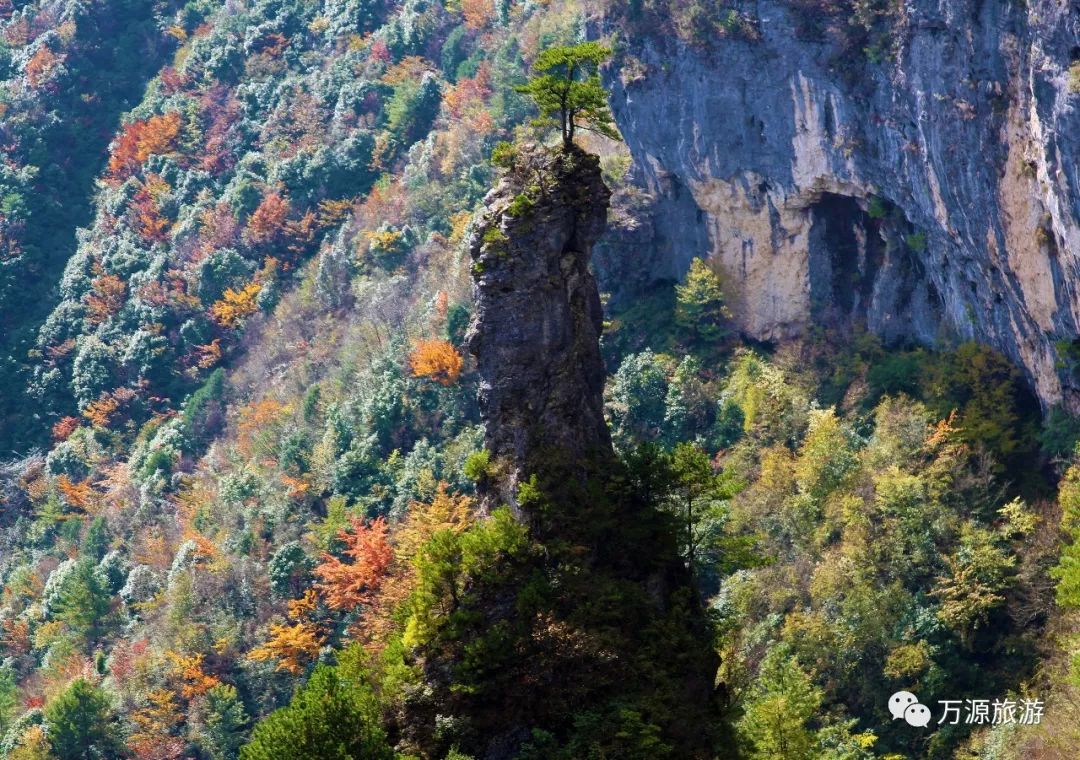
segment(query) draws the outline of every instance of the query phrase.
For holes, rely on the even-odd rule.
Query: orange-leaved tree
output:
[[[322,553],[322,562],[313,570],[319,579],[317,585],[330,608],[341,610],[349,610],[368,602],[384,580],[385,574],[393,558],[393,552],[388,536],[388,527],[385,519],[380,517],[368,523],[358,518],[352,518],[352,531],[340,531],[337,536],[345,545],[344,553],[346,561],[326,552]]]
[[[394,532],[393,561],[387,572],[387,576],[371,599],[363,617],[350,631],[370,652],[378,652],[385,646],[395,631],[400,631],[403,625],[398,612],[414,589],[416,576],[414,560],[421,549],[436,533],[447,530],[456,533],[464,531],[473,522],[475,502],[471,496],[449,492],[445,483],[440,483],[431,502],[412,502],[406,517]]]
[[[463,359],[451,343],[444,340],[415,340],[413,350],[410,355],[409,360],[413,376],[420,378],[428,378],[447,386],[451,385],[458,380],[463,366]]]
[[[276,192],[270,192],[263,199],[248,220],[247,233],[251,243],[262,244],[273,242],[284,230],[289,211],[289,202]]]
[[[252,282],[239,290],[227,288],[221,299],[212,305],[210,311],[215,321],[223,327],[235,329],[244,318],[258,311],[257,298],[263,287],[257,282]]]
[[[277,669],[296,675],[302,672],[306,665],[317,657],[326,637],[318,623],[313,620],[318,603],[317,593],[310,588],[300,599],[290,601],[288,607],[288,617],[295,622],[291,625],[271,624],[270,629],[270,637],[267,642],[249,653],[248,658],[257,661],[277,661]]]
[[[169,113],[130,123],[124,127],[114,146],[108,165],[108,171],[114,181],[122,181],[136,172],[150,155],[170,153],[175,147],[181,130],[181,116],[179,112],[174,111]]]
[[[121,309],[126,299],[126,286],[124,282],[119,276],[112,274],[103,274],[92,281],[92,289],[87,295],[85,300],[87,313],[87,320],[92,325],[97,325],[105,321]]]
[[[163,760],[183,757],[184,743],[183,739],[172,734],[183,722],[183,717],[176,702],[174,693],[167,689],[157,689],[147,695],[145,704],[132,712],[130,718],[134,728],[127,741],[128,747],[137,758],[154,758],[154,760]]]
[[[203,668],[204,655],[200,653],[193,655],[186,655],[174,652],[169,650],[166,654],[173,664],[173,674],[180,682],[180,693],[186,699],[192,699],[202,695],[221,682],[217,677],[206,673]]]
[[[114,397],[103,392],[98,399],[90,403],[83,411],[83,416],[95,426],[107,427],[112,419],[113,415],[119,410],[120,402]]]

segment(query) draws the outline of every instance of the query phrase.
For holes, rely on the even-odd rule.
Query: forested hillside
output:
[[[1061,306],[1050,321],[1019,239],[1021,195],[1030,191],[1041,255],[1053,250],[1052,301],[1072,287],[1070,220],[1080,193],[1054,181],[1047,163],[996,135],[1030,94],[973,87],[998,105],[971,161],[1033,181],[1000,190],[1000,218],[958,218],[956,191],[922,185],[936,138],[907,132],[901,107],[854,134],[850,93],[903,91],[935,22],[920,1],[905,10],[874,2],[779,0],[760,6],[691,0],[341,0],[0,2],[0,691],[0,760],[103,758],[258,760],[274,758],[898,760],[902,758],[1066,758],[1080,752],[1076,715],[1080,591],[1075,331]],[[1040,700],[1041,722],[937,721],[939,700]],[[978,29],[1041,45],[1028,16],[970,9],[949,16],[946,30]],[[909,690],[936,713],[923,729],[890,715],[889,696]],[[911,139],[905,173],[885,181],[894,132]],[[747,70],[786,34],[775,69]],[[1046,37],[1048,62],[1065,43]]]
[[[5,161],[0,176],[0,384],[7,390],[0,400],[0,450],[6,455],[46,441],[40,416],[27,405],[24,393],[31,375],[30,356],[37,329],[57,300],[58,277],[76,247],[75,228],[88,225],[93,213],[93,182],[103,168],[107,150],[123,112],[137,103],[146,82],[154,75],[171,48],[172,38],[154,22],[154,14],[176,12],[169,4],[133,1],[114,3],[7,2],[0,9],[0,74],[3,97],[2,129]]]

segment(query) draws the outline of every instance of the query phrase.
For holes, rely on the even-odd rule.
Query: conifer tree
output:
[[[676,286],[677,303],[676,308],[676,324],[691,336],[705,342],[712,342],[725,338],[729,331],[728,325],[731,315],[725,303],[725,297],[720,278],[701,258],[695,258],[692,262],[685,283]]]
[[[598,68],[611,57],[612,50],[596,42],[588,42],[577,45],[551,47],[540,53],[533,67],[537,75],[517,90],[532,97],[540,111],[539,125],[559,124],[564,149],[573,146],[576,129],[585,129],[613,139],[619,139],[611,112],[607,104],[607,94],[602,85]]]
[[[78,678],[70,684],[68,688],[47,705],[44,712],[48,737],[54,753],[59,760],[89,760],[120,755],[119,744],[112,721],[112,710],[108,696],[98,687],[83,678]]]

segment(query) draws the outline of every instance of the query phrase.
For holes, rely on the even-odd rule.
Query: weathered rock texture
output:
[[[1055,341],[1074,338],[1080,329],[1080,98],[1067,70],[1080,56],[1080,8],[1075,1],[1031,0],[1025,4],[956,0],[908,0],[891,21],[895,55],[876,64],[860,51],[841,53],[827,35],[807,34],[807,11],[789,1],[764,0],[752,6],[759,39],[719,39],[708,50],[676,44],[664,33],[632,37],[611,77],[616,120],[635,157],[640,180],[659,198],[637,267],[653,278],[678,278],[695,255],[717,257],[738,286],[739,319],[746,334],[768,340],[797,336],[812,320],[828,316],[861,323],[888,339],[931,342],[973,338],[994,346],[1026,369],[1043,403],[1080,408],[1079,382],[1057,356]]]
[[[503,484],[511,497],[518,481],[552,464],[552,458],[582,463],[596,456],[611,456],[612,446],[603,414],[604,365],[598,348],[603,314],[595,280],[589,269],[590,252],[605,228],[610,192],[602,181],[597,157],[576,150],[557,154],[538,152],[519,158],[519,165],[486,197],[486,210],[476,225],[469,247],[474,263],[476,313],[468,338],[469,349],[477,358],[480,379],[480,404],[486,427],[486,447],[496,460],[511,468]]]

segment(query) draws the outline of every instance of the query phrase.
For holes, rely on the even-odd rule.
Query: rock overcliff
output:
[[[610,194],[601,177],[598,158],[577,149],[562,152],[526,151],[517,157],[515,166],[487,197],[485,213],[478,219],[470,243],[475,283],[475,316],[468,338],[469,349],[477,358],[480,379],[480,403],[486,426],[486,447],[495,460],[510,467],[503,497],[510,499],[519,480],[551,466],[553,457],[567,463],[583,463],[595,457],[612,457],[611,441],[603,413],[604,367],[598,346],[603,317],[596,281],[588,268],[592,247],[604,231]]]
[[[772,341],[797,335],[813,320],[829,317],[865,326],[889,340],[942,341],[972,338],[990,344],[1024,367],[1044,404],[1080,408],[1080,382],[1059,358],[1058,341],[1074,339],[1080,329],[1080,56],[1080,13],[1075,2],[986,3],[975,0],[912,0],[891,11],[877,49],[842,50],[829,28],[850,26],[844,3],[765,0],[741,5],[749,32],[692,46],[661,32],[630,35],[609,78],[616,120],[634,155],[639,178],[658,198],[651,225],[643,225],[649,252],[640,267],[651,278],[678,278],[698,254],[718,258],[738,288],[738,317],[747,335]],[[840,15],[827,19],[817,7],[838,6]],[[616,272],[604,285],[617,292],[622,275]]]

